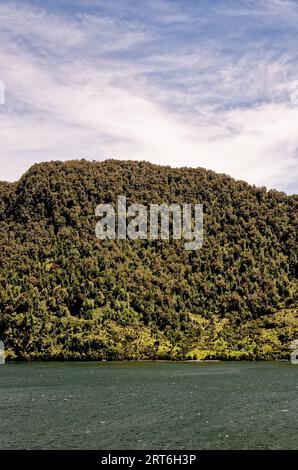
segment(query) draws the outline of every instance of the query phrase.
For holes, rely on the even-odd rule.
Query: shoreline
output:
[[[172,363],[176,364],[181,363],[196,363],[200,364],[217,363],[278,363],[280,362],[291,363],[291,359],[251,359],[253,360],[247,359],[240,360],[230,359],[232,360],[226,359],[192,360],[190,359],[183,360],[165,359],[133,359],[101,360],[79,359],[48,359],[26,360],[6,360],[5,363],[0,365],[15,364],[55,363],[59,364],[62,363],[81,363],[90,364],[95,363],[102,364],[125,363]]]

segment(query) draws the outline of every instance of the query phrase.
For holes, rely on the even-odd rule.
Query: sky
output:
[[[16,181],[35,162],[76,159],[101,160],[109,158],[150,161],[175,167],[204,167],[256,185],[281,190],[289,194],[298,193],[298,81],[298,2],[289,0],[212,0],[100,0],[0,1],[0,180]]]

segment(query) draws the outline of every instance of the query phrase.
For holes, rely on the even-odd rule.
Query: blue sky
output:
[[[292,81],[298,80],[298,3],[288,0],[207,1],[179,0],[44,1],[0,1],[0,79],[5,85],[5,103],[0,105],[1,179],[15,180],[35,162],[47,160],[82,158],[101,160],[108,158],[145,160],[173,166],[202,166],[260,186],[279,189],[291,193],[298,192],[298,105],[290,101]]]

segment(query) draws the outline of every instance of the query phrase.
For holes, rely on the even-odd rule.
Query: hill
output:
[[[202,169],[163,167],[144,162],[120,161],[89,162],[77,161],[43,163],[35,165],[16,183],[0,182],[0,337],[5,343],[9,359],[165,359],[265,359],[288,358],[290,341],[298,337],[297,291],[297,249],[298,197],[257,187]],[[200,203],[204,205],[204,246],[196,251],[186,251],[182,240],[98,240],[95,236],[95,207],[102,202],[116,204],[117,196],[125,194],[129,203],[141,203],[147,206],[151,203]]]

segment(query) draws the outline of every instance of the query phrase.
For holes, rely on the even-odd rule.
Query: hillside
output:
[[[211,358],[234,359],[263,359],[288,358],[289,342],[298,337],[297,254],[298,197],[256,187],[204,169],[175,169],[142,162],[120,161],[91,162],[77,161],[36,164],[16,183],[0,183],[0,337],[5,343],[9,359],[198,359]],[[99,241],[95,236],[95,207],[101,202],[115,203],[119,194],[125,194],[129,203],[202,203],[204,207],[204,246],[196,251],[186,251],[182,240]]]

